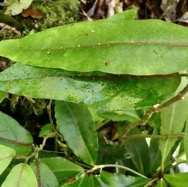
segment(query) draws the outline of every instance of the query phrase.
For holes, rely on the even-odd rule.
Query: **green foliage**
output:
[[[188,108],[188,99],[187,97],[182,101],[180,101],[173,104],[167,108],[166,108],[162,111],[161,112],[161,134],[175,134],[183,131],[183,129],[185,125],[185,121],[187,120],[188,114],[187,110]],[[177,146],[174,147],[175,144],[180,141],[178,138],[173,138],[175,139],[161,140],[160,143],[160,147],[162,155],[162,167],[164,170],[164,165],[166,160],[168,156],[172,154],[173,150],[175,151],[176,147]],[[181,90],[187,83],[187,80],[185,80],[182,86],[181,84],[180,86]]]
[[[24,128],[13,119],[9,116],[1,112],[0,113],[0,144],[11,147],[12,148],[15,150],[17,155],[20,156],[27,155],[30,151],[31,153],[32,147],[33,139],[29,132],[24,129],[26,128]]]
[[[7,92],[4,92],[0,91],[0,104],[2,102],[7,95]]]
[[[164,179],[171,185],[169,186],[175,187],[177,186],[186,187],[187,183],[187,181],[188,173],[180,173],[175,175],[171,174],[164,175]]]
[[[99,71],[108,73],[119,74],[152,75],[150,74],[168,74],[177,72],[188,69],[187,56],[188,30],[181,26],[170,23],[166,23],[159,20],[124,20],[123,14],[121,18],[119,15],[116,22],[116,18],[92,22],[78,23],[70,25],[54,28],[16,40],[2,41],[0,45],[0,55],[9,58],[14,61],[34,66],[53,68],[60,68],[66,70],[84,72]]]
[[[0,151],[1,149],[0,156],[0,174],[2,174],[2,173],[7,167],[9,165],[11,161],[13,156],[15,156],[16,153],[14,149],[1,145],[0,146]]]
[[[180,173],[179,164],[186,162],[185,152],[188,156],[188,149],[187,145],[188,135],[187,121],[188,117],[187,79],[181,76],[187,76],[186,71],[188,67],[187,59],[188,37],[188,30],[184,27],[156,20],[147,20],[143,21],[133,20],[136,10],[131,10],[106,20],[91,22],[81,23],[54,28],[16,40],[8,40],[0,42],[0,55],[9,58],[17,63],[0,73],[0,102],[10,93],[31,98],[42,98],[55,100],[55,107],[50,103],[47,108],[50,121],[44,125],[37,134],[42,140],[39,144],[33,140],[33,134],[7,114],[0,112],[0,183],[2,187],[48,186],[53,187],[83,187],[87,186],[100,187],[125,187],[158,186],[187,186],[187,173]],[[48,150],[50,140],[54,143],[53,150]]]
[[[38,98],[54,99],[77,103],[81,103],[100,109],[107,110],[107,111],[131,109],[148,107],[161,102],[174,92],[180,83],[180,78],[174,77],[163,79],[165,78],[127,78],[106,74],[95,73],[91,74],[83,74],[54,69],[32,67],[20,64],[16,64],[11,67],[0,74],[0,89],[5,92],[8,92],[13,94],[22,95],[29,97]]]
[[[75,155],[76,155],[88,164],[92,165],[96,162],[97,154],[98,147],[97,136],[95,129],[95,126],[92,120],[92,118],[88,110],[85,106],[77,105],[72,103],[64,102],[56,102],[55,113],[55,115],[57,123],[57,128],[59,131],[63,136],[71,149],[74,150]]]
[[[5,181],[3,182],[2,187],[18,187],[16,186],[23,187],[27,186],[30,187],[37,187],[37,181],[35,176],[32,170],[28,165],[24,163],[19,163],[21,164],[16,165],[10,172]]]
[[[22,11],[23,10],[28,8],[31,4],[33,0],[19,0],[21,1],[17,0],[5,0],[4,3],[5,8],[6,6],[5,13],[5,14],[12,15],[14,16],[20,14]]]

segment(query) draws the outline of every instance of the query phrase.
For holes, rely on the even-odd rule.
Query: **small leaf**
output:
[[[0,104],[8,94],[9,93],[3,92],[0,91]]]
[[[19,163],[21,164],[16,165],[11,171],[4,182],[3,183],[1,187],[38,187],[36,178],[32,170],[28,165],[24,163]]]
[[[35,174],[37,177],[38,182],[38,186],[47,187],[59,187],[59,184],[56,177],[52,171],[51,171],[47,165],[43,163],[38,163],[36,160],[36,162],[31,164],[30,166],[33,170]]]
[[[188,173],[179,173],[175,174],[168,174],[164,175],[164,178],[168,183],[171,187],[187,187],[188,185],[188,180],[187,182],[188,174]]]
[[[9,116],[1,112],[0,113],[0,144],[13,148],[16,151],[16,155],[19,156],[23,156],[28,154],[32,149],[33,138],[32,137],[30,133],[25,129],[15,120]]]
[[[0,146],[0,176],[2,173],[8,166],[12,160],[13,156],[17,155],[16,154],[15,150],[11,148],[1,145]]]
[[[60,184],[64,183],[65,182],[69,179],[76,176],[78,174],[84,172],[84,169],[80,166],[61,157],[54,157],[52,158],[44,158],[40,159],[40,162],[46,164],[55,175],[57,178]]]
[[[39,134],[39,137],[44,137],[49,135],[53,133],[54,131],[53,132],[53,128],[52,124],[47,124],[43,126]],[[53,138],[53,135],[52,136]],[[50,135],[50,137],[51,137],[51,136]]]
[[[28,8],[31,4],[33,0],[16,0],[10,1],[6,0],[5,3],[6,7],[5,12],[5,14],[8,14],[13,16],[17,15],[23,11],[21,10]]]
[[[170,78],[135,78],[137,77],[127,78],[116,75],[102,74],[98,72],[92,73],[87,73],[83,74],[54,69],[40,68],[36,68],[20,64],[16,64],[8,69],[0,73],[0,90],[15,94],[33,98],[43,98],[67,101],[81,104],[85,104],[92,107],[109,111],[120,110],[133,110],[141,108],[149,107],[157,103],[160,103],[176,90],[180,82],[180,78],[176,77]]]
[[[86,107],[77,104],[65,102],[56,102],[55,111],[55,115],[57,122],[57,127],[62,135],[63,135],[69,146],[75,154],[77,156],[82,159],[85,163],[93,165],[96,162],[98,146],[97,134],[96,133],[95,126],[92,120],[91,115]]]

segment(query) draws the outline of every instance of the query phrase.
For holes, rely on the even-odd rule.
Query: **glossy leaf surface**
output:
[[[47,187],[59,187],[59,184],[57,179],[53,172],[52,172],[46,164],[42,163],[40,163],[36,161],[37,162],[33,163],[30,165],[34,172],[37,178],[38,184],[38,186]]]
[[[158,20],[125,20],[124,12],[109,19],[91,22],[84,22],[53,28],[34,34],[28,36],[21,39],[2,41],[0,44],[0,55],[9,58],[14,61],[34,66],[53,68],[61,68],[66,70],[83,72],[98,71],[116,74],[134,74],[139,75],[162,74],[168,74],[188,69],[188,65],[187,61],[188,57],[188,32],[187,28]]]
[[[16,154],[15,150],[11,148],[1,145],[0,146],[0,176],[2,173],[8,166],[12,160],[13,156],[17,155]]]
[[[155,173],[160,166],[161,162],[161,154],[159,146],[159,140],[155,139],[151,139],[150,142],[149,150],[150,154],[150,161],[151,161],[149,166],[150,168],[150,173],[151,175]]]
[[[181,101],[179,101],[173,104],[168,107],[164,108],[161,112],[161,133],[162,135],[175,134],[181,133],[183,129],[188,116],[188,97],[185,97],[185,99]],[[169,156],[169,154],[172,155],[174,150],[172,149],[176,142],[177,142],[178,138],[168,138],[170,139],[166,139],[160,140],[160,148],[162,155],[162,169],[164,169],[164,165],[166,160]],[[180,91],[183,89],[187,82],[186,78],[185,81],[184,83],[184,79],[178,90]]]
[[[156,187],[167,187],[167,182],[163,179],[161,179],[161,181],[160,179],[156,185]]]
[[[74,163],[69,161],[66,159],[59,157],[55,157],[51,158],[46,158],[40,159],[40,162],[46,164],[55,175],[60,183],[66,182],[69,179],[76,176],[78,174],[84,172],[84,169],[80,166]]]
[[[67,143],[74,153],[85,162],[88,164],[92,165],[96,162],[98,149],[98,141],[94,123],[93,123],[91,115],[86,107],[84,106],[72,103],[64,102],[56,102],[55,111],[55,115],[57,123],[57,127]]]
[[[143,174],[147,176],[147,175],[149,171],[150,160],[149,155],[149,150],[148,145],[145,139],[127,139],[124,144],[124,148],[126,152],[127,156],[128,155],[130,156],[126,159],[124,161],[130,162],[130,160],[132,161],[134,165],[138,172]],[[140,130],[135,128],[131,131],[130,131],[129,135],[140,134],[141,132]]]
[[[27,155],[32,149],[33,138],[32,137],[30,133],[26,130],[15,120],[9,116],[1,112],[0,113],[0,144],[13,148],[16,152],[16,155],[19,156]]]
[[[91,175],[89,177],[87,174],[83,174],[81,175],[76,179],[74,180],[76,181],[72,182],[62,185],[61,187],[87,187],[85,186],[90,187],[101,187],[100,183],[98,181],[95,177]]]
[[[143,186],[149,182],[150,180],[150,179],[138,177],[126,176],[122,174],[114,174],[103,171],[102,171],[100,175],[100,177],[98,177],[98,179],[101,183],[101,186],[104,187],[135,187],[139,187]]]
[[[33,187],[38,187],[36,178],[32,170],[29,165],[20,163],[20,164],[17,165],[12,169],[4,182],[1,187]]]
[[[168,174],[164,175],[164,179],[166,180],[171,187],[181,187],[179,186],[183,187],[187,187],[187,183],[188,173],[180,173],[176,174]]]
[[[23,95],[27,97],[52,99],[61,100],[83,104],[89,105],[98,109],[110,110],[122,110],[148,107],[153,105],[162,101],[176,90],[180,82],[180,78],[175,77],[171,78],[126,78],[115,75],[103,74],[95,73],[95,75],[91,74],[82,74],[69,72],[61,70],[42,68],[37,68],[19,64],[16,64],[0,74],[0,90],[19,95]]]

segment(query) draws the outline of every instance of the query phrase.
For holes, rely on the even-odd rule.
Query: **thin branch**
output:
[[[174,97],[161,104],[157,104],[155,105],[149,110],[148,111],[143,117],[142,119],[137,121],[130,124],[126,127],[124,129],[122,133],[119,138],[119,145],[122,146],[124,142],[124,141],[127,137],[127,134],[134,128],[140,125],[145,125],[147,122],[155,112],[158,112],[167,107],[173,104],[178,101],[183,100],[188,94],[188,83],[182,91],[181,91]]]
[[[130,172],[135,174],[136,175],[140,176],[140,177],[148,179],[147,178],[147,177],[141,174],[136,171],[132,170],[132,169],[125,166],[114,164],[105,164],[103,165],[96,165],[91,169],[87,171],[87,173],[91,173],[95,171],[96,170],[100,169],[101,170],[104,168],[114,167],[123,169]]]
[[[163,139],[169,139],[178,138],[182,138],[186,135],[184,133],[180,133],[178,134],[167,134],[163,135],[149,134],[139,134],[129,135],[125,138],[128,139],[133,139],[144,138],[148,138]]]

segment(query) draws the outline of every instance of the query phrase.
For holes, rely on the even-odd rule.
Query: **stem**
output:
[[[147,187],[151,185],[156,181],[158,180],[158,178],[154,178],[154,179],[148,182],[144,187]]]
[[[186,135],[183,133],[179,133],[177,134],[169,134],[163,135],[149,134],[139,134],[129,135],[125,138],[128,139],[144,138],[149,138],[164,139],[169,139],[178,138],[182,138]]]
[[[52,110],[51,112],[52,104],[52,100],[50,100],[48,105],[47,106],[47,112],[49,117],[49,121],[52,126],[54,133],[55,131],[54,144],[54,150],[57,151],[58,149],[58,142],[57,144],[58,137],[58,133],[55,127],[52,115]]]
[[[111,164],[107,164],[103,165],[98,165],[94,166],[91,170],[87,171],[89,173],[99,169],[103,170],[102,169],[107,167],[109,168],[110,167],[115,167],[123,169],[135,174],[135,175],[139,176],[143,178],[147,178],[147,177],[129,168],[121,165]]]
[[[76,78],[94,78],[98,79],[97,78],[101,79],[105,78],[103,79],[111,79],[115,78],[119,79],[134,78],[150,78],[148,79],[153,78],[164,78],[181,77],[188,77],[188,73],[184,73],[178,74],[180,73],[176,73],[172,74],[162,74],[146,75],[138,75],[122,74],[111,74],[95,75],[80,74],[70,75],[65,76],[67,75],[63,76],[65,77]]]
[[[140,125],[145,125],[146,123],[151,117],[155,112],[159,112],[160,111],[166,107],[167,107],[173,104],[178,101],[182,100],[187,96],[188,92],[188,84],[187,84],[182,91],[181,91],[174,97],[161,104],[157,104],[155,105],[150,109],[148,111],[143,117],[142,119],[137,121],[130,124],[126,127],[125,128],[119,138],[119,145],[122,146],[124,142],[124,141],[127,137],[127,134],[134,128]]]

